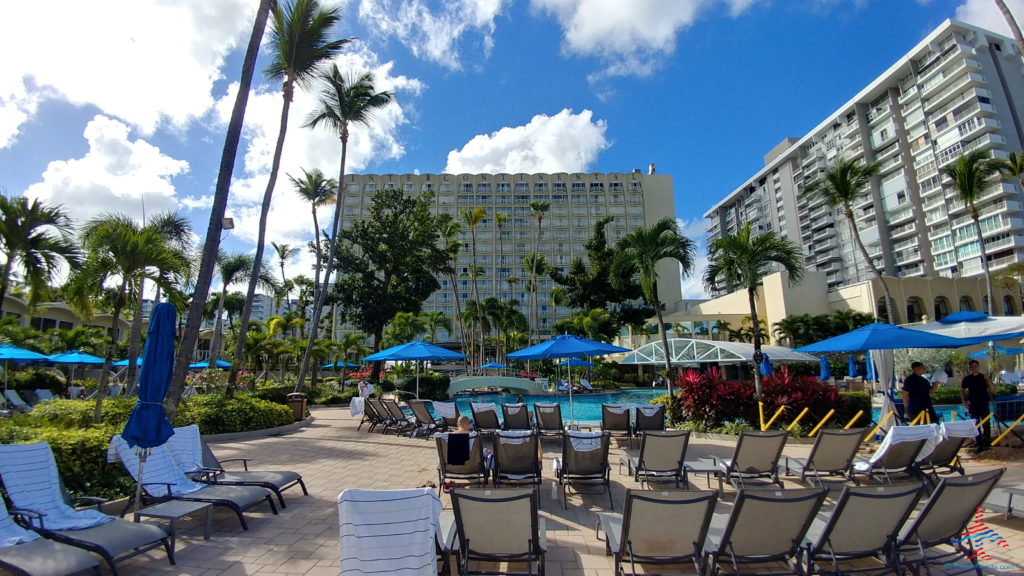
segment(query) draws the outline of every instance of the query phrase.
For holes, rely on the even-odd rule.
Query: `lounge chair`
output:
[[[818,434],[807,458],[796,458],[786,457],[784,463],[786,474],[797,473],[801,481],[809,479],[812,485],[822,486],[821,475],[834,475],[860,484],[853,473],[853,464],[857,451],[866,432],[866,428],[852,428],[850,429],[821,429]]]
[[[2,498],[0,498],[0,568],[19,576],[60,576],[91,573],[100,576],[99,564],[94,556],[83,550],[57,542],[41,538],[38,534],[27,530],[16,524],[9,515]]]
[[[965,472],[959,458],[959,452],[966,441],[977,437],[978,433],[974,419],[951,422],[940,422],[939,427],[939,439],[926,457],[919,457],[915,465],[918,471],[930,484],[933,489],[937,484],[941,473],[951,474],[956,473],[962,476]]]
[[[406,432],[411,432],[417,428],[416,420],[407,416],[395,400],[391,398],[381,399],[379,404],[383,406],[387,414],[388,418],[383,432],[386,436],[388,430],[394,429],[396,436]]]
[[[438,471],[438,492],[440,493],[445,485],[453,481],[460,481],[483,486],[487,483],[488,474],[483,455],[483,442],[481,436],[477,433],[469,433],[469,459],[462,464],[449,463],[448,454],[449,437],[455,435],[447,433],[438,433],[434,435],[439,458]]]
[[[585,392],[596,392],[596,390],[590,383],[587,379],[580,379],[580,385]]]
[[[300,474],[293,471],[249,471],[248,464],[251,459],[245,458],[235,458],[219,460],[202,437],[196,425],[175,428],[175,434],[171,436],[166,445],[172,456],[181,469],[191,476],[193,480],[213,484],[249,486],[258,486],[272,491],[276,496],[282,509],[287,507],[282,492],[296,486],[300,487],[304,495],[308,495],[308,491]],[[226,471],[222,465],[228,462],[241,462],[244,471]]]
[[[111,440],[107,458],[120,460],[127,471],[135,481],[142,483],[143,503],[176,500],[207,502],[216,507],[223,507],[235,513],[243,530],[249,530],[243,512],[266,502],[274,515],[278,513],[271,491],[259,486],[199,483],[188,477],[173,459],[169,450],[163,445],[150,449],[140,479],[138,453],[119,435],[115,435]],[[124,512],[131,506],[130,501]]]
[[[425,440],[430,438],[436,432],[444,428],[444,418],[435,418],[430,412],[428,408],[430,401],[424,400],[410,400],[408,403],[413,413],[417,428],[410,435],[422,433]]]
[[[165,527],[147,523],[135,523],[110,516],[94,509],[77,510],[71,506],[64,491],[50,446],[46,441],[37,443],[0,445],[0,477],[17,514],[28,523],[28,527],[48,539],[92,552],[102,557],[115,576],[118,574],[116,563],[163,546],[170,563],[174,565],[174,556]],[[88,499],[95,503],[103,500]]]
[[[531,431],[499,431],[496,435],[494,441],[494,462],[493,481],[496,488],[504,486],[531,486],[537,493],[538,505],[540,501],[539,489],[542,481],[542,461],[538,459],[539,447],[539,438]]]
[[[493,434],[501,428],[498,415],[498,409],[495,403],[481,403],[471,402],[470,406],[473,420],[476,431],[483,434]]]
[[[386,418],[386,412],[382,414],[378,410],[379,404],[370,400],[373,400],[368,398],[363,400],[363,414],[357,429],[358,432],[364,424],[368,424],[367,432],[371,432],[378,426],[386,425],[388,418]]]
[[[855,459],[854,472],[874,479],[879,473],[886,483],[891,483],[892,475],[899,474],[918,476],[915,465],[918,459],[926,456],[923,452],[927,443],[936,441],[938,430],[937,425],[921,425],[917,426],[893,426],[886,435],[876,452],[868,459]]]
[[[930,566],[948,567],[964,562],[969,563],[977,574],[982,574],[978,561],[979,551],[975,549],[975,539],[989,541],[995,540],[980,534],[980,530],[968,530],[968,525],[1004,472],[1004,468],[957,477],[944,478],[939,483],[919,514],[901,530],[894,546],[892,569],[898,570],[900,565],[907,565],[917,575],[922,567],[931,575]],[[947,551],[929,555],[928,551],[941,546],[947,546]]]
[[[436,558],[442,505],[437,495],[428,487],[402,490],[371,490],[345,489],[338,497],[340,549],[340,573],[345,574],[383,573],[410,576],[437,574]]]
[[[39,402],[56,399],[54,395],[49,389],[35,389],[34,392],[36,398],[36,402]]]
[[[545,524],[544,519],[539,517],[537,497],[535,491],[519,489],[484,490],[456,489],[451,494],[459,545],[459,575],[503,573],[471,568],[470,562],[510,562],[526,563],[526,571],[514,573],[527,575],[544,574],[546,549]]]
[[[639,437],[643,432],[652,431],[660,431],[665,430],[665,405],[639,405],[634,407],[633,422],[633,432],[634,436]]]
[[[556,386],[556,392],[568,393],[570,390],[570,385],[567,380],[561,379]]]
[[[25,412],[31,411],[34,408],[20,396],[16,390],[10,389],[4,390],[7,404],[12,408],[18,411]]]
[[[920,497],[922,483],[857,487],[845,486],[828,519],[819,519],[814,522],[808,532],[804,549],[804,563],[808,574],[841,574],[853,572],[884,570],[891,554],[891,548],[901,528],[913,510]],[[854,560],[860,560],[869,565],[851,568],[845,564]],[[882,566],[868,562],[868,558],[877,558],[882,562]]]
[[[124,386],[120,384],[109,384],[108,387],[108,397],[114,398],[119,397],[124,389]]]
[[[601,429],[613,436],[624,437],[632,444],[632,427],[630,421],[630,407],[625,405],[601,404]]]
[[[501,407],[503,419],[502,430],[532,430],[533,427],[529,416],[529,412],[525,404],[502,404]]]
[[[460,412],[456,403],[454,402],[433,402],[433,408],[438,417],[444,420],[444,430],[453,429],[457,427],[457,421],[460,416]]]
[[[608,433],[603,431],[583,432],[569,430],[565,433],[561,458],[556,458],[554,462],[554,472],[562,492],[563,506],[567,510],[567,492],[570,487],[577,489],[581,486],[598,486],[608,494],[610,508],[614,510],[610,481],[610,467],[608,463],[610,440]]]
[[[653,431],[647,432],[641,436],[639,457],[629,459],[629,470],[634,474],[634,480],[641,482],[641,489],[647,483],[663,483],[672,482],[677,489],[682,485],[689,486],[684,461],[690,437],[690,430],[674,430],[670,431]]]
[[[561,412],[560,404],[556,403],[534,403],[534,409],[537,425],[538,434],[542,436],[563,436],[565,428]]]
[[[624,561],[629,561],[631,574],[636,575],[636,565],[665,565],[692,562],[697,574],[704,574],[703,551],[708,530],[718,497],[718,491],[638,491],[627,489],[623,513],[598,513],[598,539],[602,528],[606,536],[606,551],[615,557],[615,575],[625,574],[623,566]]]
[[[759,574],[800,574],[799,556],[804,537],[827,494],[825,487],[790,490],[740,490],[737,495],[731,513],[727,516],[716,514],[709,529],[706,557],[707,574],[714,576],[722,573],[719,562],[727,562],[732,568],[731,574],[754,574],[740,571],[740,565],[785,562],[789,564],[786,570],[779,572],[755,572]]]
[[[378,425],[381,426],[381,434],[385,434],[393,420],[388,410],[384,405],[381,399],[377,398],[365,398],[365,407],[370,407],[379,419],[378,423],[372,425],[368,430],[371,430]]]
[[[778,472],[778,464],[788,436],[787,431],[742,431],[739,436],[733,457],[720,462],[716,475],[718,479],[720,492],[724,487],[722,481],[727,481],[739,488],[743,487],[746,480],[765,478],[782,487]]]

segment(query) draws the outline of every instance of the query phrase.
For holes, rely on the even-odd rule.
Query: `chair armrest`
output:
[[[109,501],[108,499],[98,497],[84,496],[79,496],[77,497],[73,497],[72,500],[76,504],[80,502],[84,503],[88,507],[94,507],[99,510],[101,506]]]
[[[173,497],[172,491],[171,489],[172,483],[160,482],[151,482],[149,483],[143,483],[142,487],[154,486],[158,486],[163,485],[166,489],[166,494],[165,498],[170,499]],[[148,488],[145,490],[148,492]]]
[[[19,524],[27,524],[27,527],[33,527],[35,521],[38,521],[39,527],[41,529],[45,528],[44,523],[44,519],[45,513],[30,509],[16,508],[8,508],[8,513],[17,520],[19,520]]]
[[[246,458],[233,458],[229,459],[220,460],[220,463],[240,461],[243,463],[243,467],[245,471],[248,471],[248,466],[247,464],[250,459]]]

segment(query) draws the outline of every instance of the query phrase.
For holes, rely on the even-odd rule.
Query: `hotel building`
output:
[[[523,313],[529,317],[530,293],[526,286],[530,275],[523,265],[523,258],[535,250],[546,258],[547,265],[567,270],[574,257],[586,257],[584,246],[598,220],[610,216],[614,218],[605,230],[611,244],[638,227],[649,225],[663,217],[675,215],[672,176],[656,174],[652,164],[646,174],[638,170],[628,173],[481,174],[384,174],[346,175],[342,225],[347,229],[357,220],[367,216],[373,195],[377,190],[395,188],[412,195],[433,191],[433,214],[448,214],[458,219],[461,210],[483,207],[487,215],[476,231],[477,268],[483,273],[476,278],[480,298],[494,297],[504,301],[517,300]],[[462,303],[472,298],[472,281],[469,272],[472,262],[472,237],[467,229],[460,234],[463,249],[457,258],[455,287],[448,277],[439,277],[440,288],[424,304],[424,310],[439,310],[454,318],[456,294]],[[537,301],[540,337],[551,336],[553,323],[570,315],[570,309],[552,304],[553,280],[542,274],[538,283]],[[680,295],[680,273],[677,265],[666,261],[661,264],[658,290],[666,302],[674,302]],[[534,201],[548,202],[550,207],[539,226],[529,204]],[[457,341],[456,334],[438,333],[438,342]],[[499,227],[496,218],[499,213],[507,217]]]
[[[1012,39],[955,20],[947,20],[870,84],[801,138],[788,138],[765,156],[765,166],[706,212],[708,241],[733,233],[749,221],[757,232],[775,231],[802,246],[808,271],[823,272],[829,292],[869,280],[872,274],[856,250],[848,220],[842,213],[800,193],[804,184],[823,175],[826,168],[839,156],[881,163],[881,173],[871,182],[869,195],[854,208],[857,229],[873,261],[886,276],[900,278],[929,277],[962,278],[979,276],[982,271],[974,225],[948,179],[939,171],[967,152],[980,149],[1001,160],[1024,145],[1024,77],[1021,54]],[[984,245],[993,272],[1024,259],[1024,198],[1018,182],[1000,180],[986,190],[979,204]],[[914,321],[925,315],[940,317],[956,310],[939,307],[986,309],[987,302],[961,302],[947,306],[938,302],[899,311],[900,321]],[[1020,314],[1020,300],[1007,294],[998,311]]]

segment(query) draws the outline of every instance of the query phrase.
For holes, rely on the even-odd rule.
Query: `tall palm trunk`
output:
[[[1024,35],[1021,30],[1021,29],[1004,0],[994,0],[1011,30],[1021,54],[1024,54]]]
[[[301,392],[308,369],[311,356],[319,328],[319,323],[325,298],[330,285],[330,280],[334,263],[341,219],[344,193],[344,181],[349,133],[347,125],[342,128],[341,135],[342,149],[334,215],[328,248],[327,260],[325,266],[323,282],[318,293],[315,297],[314,307],[311,320],[311,327],[312,331],[303,356],[296,383],[295,392]],[[379,345],[379,336],[375,334],[375,347]],[[375,364],[374,371],[376,376],[379,372],[379,367]]]
[[[286,134],[293,89],[293,78],[289,75],[283,85],[283,101],[278,135],[270,172],[261,207],[257,242],[253,265],[249,280],[235,344],[234,361],[230,372],[228,387],[230,389],[237,385],[237,380],[248,329],[256,287],[259,282],[265,248],[267,223],[274,190],[280,166]]]
[[[753,342],[755,354],[761,350],[761,340],[759,327],[759,323],[756,306],[756,297],[757,287],[752,287],[747,289],[748,295],[748,300],[753,330]],[[756,363],[753,370],[756,396],[758,402],[762,402],[762,388],[760,368]]]
[[[165,402],[165,413],[172,422],[184,389],[185,379],[202,323],[202,318],[216,262],[225,211],[247,103],[260,45],[266,25],[270,9],[275,0],[261,0],[257,11],[247,47],[236,97],[226,135],[204,247],[192,303],[189,309],[186,327],[180,342],[169,390]]]
[[[892,296],[887,282],[870,257],[862,240],[861,240],[852,209],[845,207],[844,213],[851,227],[852,236],[859,252],[867,265],[881,284],[884,294],[886,302],[886,318],[890,324],[897,324],[899,316],[896,309],[896,303]]]
[[[656,311],[656,315],[658,320],[659,331],[662,341],[665,358],[665,376],[671,383],[671,361],[670,350],[667,335],[667,331],[664,325],[662,306],[658,295],[656,283],[652,285],[653,305]]]
[[[123,280],[119,288],[118,296],[115,300],[109,332],[110,339],[105,356],[97,391],[93,417],[93,423],[98,425],[101,421],[103,401],[107,395],[109,379],[109,373],[112,363],[118,337],[118,324],[125,301],[125,293],[127,289],[127,281]]]
[[[449,274],[449,278],[452,285],[453,292],[455,303],[455,308],[456,312],[454,329],[458,331],[460,339],[461,348],[462,352],[468,350],[467,345],[466,336],[462,319],[462,314],[461,301],[458,288],[456,283],[457,279],[453,269]]]
[[[142,328],[142,314],[143,300],[142,296],[144,289],[144,279],[139,279],[138,294],[130,334],[128,354],[128,363],[125,380],[127,384],[127,392],[132,392],[136,383],[136,376],[138,368],[137,362],[141,340]]]
[[[285,270],[285,261],[281,259],[280,266],[282,281],[282,288],[285,289],[285,305],[286,313],[291,312],[290,297],[290,290],[286,289],[287,281]]]
[[[0,315],[2,315],[3,307],[7,293],[9,289],[9,280],[12,268],[12,260],[11,255],[9,252],[6,256],[6,260],[3,266],[2,277],[0,280]]]
[[[975,226],[976,237],[978,241],[982,268],[986,281],[987,296],[989,305],[987,313],[994,316],[998,314],[999,309],[994,299],[994,289],[992,277],[989,266],[980,223],[980,216],[976,207],[972,201],[969,205],[969,212]]]
[[[210,355],[208,365],[208,369],[217,369],[216,363],[219,357],[220,353],[223,325],[224,301],[226,297],[227,289],[227,284],[222,289],[218,303],[214,326],[214,330],[211,341]],[[236,352],[236,360],[233,365],[240,364],[237,360],[239,354]]]
[[[472,283],[473,296],[478,309],[478,313],[477,326],[479,327],[480,341],[480,352],[478,365],[484,363],[485,353],[485,340],[483,332],[483,314],[482,303],[479,296],[477,277],[477,256],[476,233],[476,226],[470,226],[472,245],[472,264],[470,272]]]

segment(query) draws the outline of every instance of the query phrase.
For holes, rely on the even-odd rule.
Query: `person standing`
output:
[[[910,421],[914,421],[922,411],[927,411],[932,423],[937,422],[938,417],[932,405],[930,394],[935,386],[924,377],[925,368],[922,362],[912,362],[911,367],[912,372],[904,381],[902,387],[902,394],[905,416]]]
[[[980,365],[978,361],[972,359],[969,364],[969,374],[964,377],[962,381],[960,393],[962,404],[968,411],[970,415],[976,422],[980,422],[990,415],[990,402],[995,398],[995,387],[993,382],[984,374],[980,372]],[[982,426],[982,432],[978,439],[977,446],[975,453],[981,453],[991,448],[991,426],[989,417]]]

